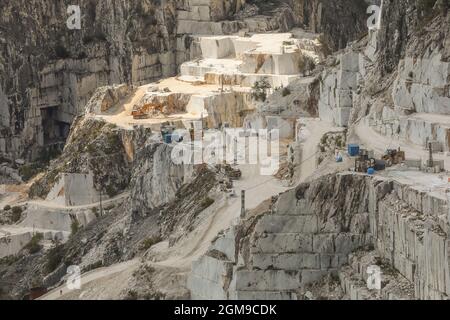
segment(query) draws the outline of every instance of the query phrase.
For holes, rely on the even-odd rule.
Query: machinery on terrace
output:
[[[398,149],[388,149],[385,154],[382,158],[386,163],[386,167],[390,167],[393,165],[399,164],[405,161],[406,157],[405,156],[405,152],[400,150],[400,148]]]
[[[399,164],[403,163],[406,159],[405,152],[400,149],[387,149],[385,153],[380,160],[374,157],[374,152],[364,149],[360,149],[359,145],[350,145],[348,150],[349,155],[355,157],[355,162],[354,171],[373,174],[375,170],[376,171],[384,170],[388,167]]]

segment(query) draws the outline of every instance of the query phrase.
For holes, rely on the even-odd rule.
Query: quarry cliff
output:
[[[42,299],[272,299],[295,300],[334,299],[448,299],[450,292],[449,206],[450,137],[450,20],[448,0],[357,1],[353,0],[143,0],[79,0],[82,28],[67,28],[67,3],[59,1],[4,0],[0,5],[0,288],[0,298],[23,299],[34,288],[46,288]],[[77,266],[85,283],[81,289],[66,288],[69,266]],[[256,149],[278,142],[264,163],[247,161]],[[378,288],[370,288],[371,270],[379,270],[383,276]],[[375,25],[369,25],[370,6],[380,9]],[[264,171],[274,158],[278,161],[274,172]],[[404,159],[389,158],[390,153],[404,152]],[[226,145],[216,144],[222,138]]]

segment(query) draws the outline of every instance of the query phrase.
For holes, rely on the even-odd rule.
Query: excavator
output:
[[[397,149],[387,149],[385,155],[381,159],[385,161],[387,167],[391,167],[393,165],[399,164],[405,161],[405,152],[399,148]]]
[[[368,168],[372,168],[378,171],[383,170],[387,167],[390,167],[394,165],[400,164],[405,161],[405,152],[400,149],[387,149],[385,153],[380,160],[375,159],[367,150],[361,149],[358,156],[355,160],[355,172],[367,172]]]

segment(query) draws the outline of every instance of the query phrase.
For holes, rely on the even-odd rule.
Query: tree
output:
[[[256,100],[265,102],[267,98],[267,90],[271,88],[270,84],[266,78],[263,79],[259,81],[256,81],[252,88],[252,97]]]

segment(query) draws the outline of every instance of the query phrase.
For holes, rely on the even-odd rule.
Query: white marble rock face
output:
[[[280,195],[272,213],[267,213],[260,218],[248,237],[249,253],[242,248],[236,253],[235,243],[242,243],[238,233],[239,225],[231,228],[216,239],[210,247],[210,252],[194,263],[188,286],[194,299],[209,299],[213,296],[222,299],[232,299],[238,297],[247,297],[251,299],[263,299],[269,295],[274,299],[295,299],[297,290],[330,274],[338,275],[345,293],[351,298],[419,299],[444,299],[450,292],[448,242],[446,232],[436,232],[436,218],[448,214],[441,210],[446,207],[446,199],[437,198],[435,194],[422,192],[414,186],[382,178],[372,178],[362,181],[355,175],[343,174],[340,179],[352,179],[351,187],[367,197],[369,212],[351,210],[350,229],[344,230],[339,226],[341,222],[330,217],[320,217],[314,213],[315,206],[322,207],[320,197],[313,191],[314,196],[306,194],[305,199],[299,200],[294,189]],[[398,271],[398,275],[391,278],[390,284],[377,294],[356,283],[354,279],[365,282],[368,276],[365,270],[374,263],[373,256],[379,256],[390,262]],[[375,249],[366,256],[358,257],[352,253],[371,244]],[[342,181],[335,186],[343,187]],[[222,252],[224,255],[215,254],[211,252]],[[330,183],[322,178],[324,184]],[[409,287],[410,291],[400,289]]]
[[[419,113],[430,113],[448,115],[450,114],[450,96],[449,87],[450,63],[442,61],[439,54],[427,59],[419,59],[407,58],[401,61],[399,65],[399,73],[394,85],[392,97],[396,107]]]

